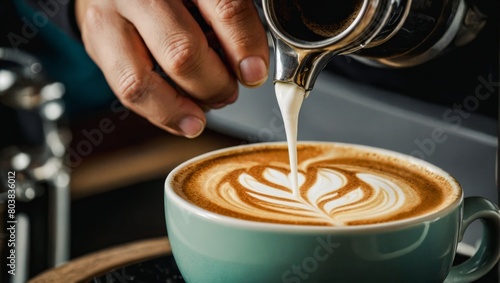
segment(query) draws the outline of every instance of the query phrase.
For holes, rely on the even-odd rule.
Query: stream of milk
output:
[[[298,172],[297,147],[298,119],[301,106],[305,96],[305,90],[294,84],[290,83],[276,82],[275,87],[275,91],[279,107],[283,117],[284,124],[288,148],[290,167],[290,181],[293,192],[295,196],[299,196]]]

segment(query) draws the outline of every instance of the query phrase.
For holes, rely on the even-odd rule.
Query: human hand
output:
[[[144,117],[157,126],[174,134],[192,138],[198,136],[205,128],[206,118],[203,109],[210,108],[220,108],[235,101],[238,95],[237,79],[243,84],[249,86],[257,86],[266,81],[269,63],[269,52],[265,33],[252,0],[171,0],[126,0],[76,0],[75,7],[76,17],[87,52],[103,72],[108,83],[123,105]],[[214,38],[224,52],[224,59],[211,47],[211,42],[186,6],[194,4],[213,31]],[[153,57],[173,83],[171,84],[154,71]]]

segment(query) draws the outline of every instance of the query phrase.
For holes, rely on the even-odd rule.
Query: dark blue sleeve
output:
[[[75,39],[80,40],[81,36],[79,30],[77,26],[75,12],[75,0],[18,0],[20,1],[24,1],[28,4],[35,10],[47,16],[52,23],[64,32]]]

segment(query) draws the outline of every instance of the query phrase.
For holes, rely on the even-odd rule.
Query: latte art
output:
[[[259,181],[257,176],[252,176],[245,172],[240,175],[236,184],[231,184],[233,188],[240,187],[246,194],[252,198],[252,202],[261,208],[257,210],[252,208],[247,212],[262,218],[272,218],[276,221],[283,221],[283,213],[287,214],[289,222],[309,222],[330,223],[336,226],[347,225],[354,222],[365,221],[371,218],[386,217],[398,212],[405,203],[418,204],[418,199],[412,198],[406,199],[405,194],[413,195],[408,187],[404,188],[395,183],[376,175],[366,173],[352,174],[348,171],[340,170],[333,168],[318,168],[310,171],[317,176],[308,176],[316,181],[308,188],[303,186],[306,178],[303,174],[299,174],[301,191],[301,195],[296,197],[291,190],[282,188],[289,188],[288,177],[284,172],[271,168],[264,168],[262,175],[266,182]],[[239,198],[234,198],[232,193],[236,190],[228,188],[219,195],[221,201],[237,207],[241,212],[249,206]]]
[[[290,170],[285,145],[258,147],[220,156],[193,164],[174,180],[179,195],[198,206],[210,211],[237,218],[264,222],[306,225],[323,225],[340,226],[379,223],[422,215],[439,209],[459,196],[449,197],[452,188],[448,187],[433,174],[419,167],[409,168],[400,165],[396,159],[381,156],[368,152],[324,144],[320,145],[298,145],[299,194],[294,194],[289,179]]]

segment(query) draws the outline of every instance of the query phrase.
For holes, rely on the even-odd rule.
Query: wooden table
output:
[[[112,269],[161,256],[171,254],[170,244],[166,236],[160,238],[145,240],[110,248],[80,257],[58,267],[48,270],[27,282],[30,283],[53,283],[62,282],[67,283],[88,282],[94,277],[101,275]]]

